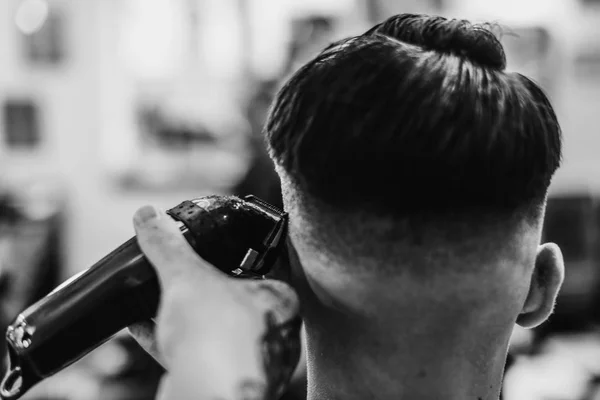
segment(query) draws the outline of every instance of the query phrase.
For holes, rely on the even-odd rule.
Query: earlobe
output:
[[[564,263],[561,251],[557,245],[552,243],[547,243],[539,246],[528,295],[520,315],[517,317],[517,323],[524,328],[533,328],[543,323],[551,314],[553,310],[555,302],[564,278]]]

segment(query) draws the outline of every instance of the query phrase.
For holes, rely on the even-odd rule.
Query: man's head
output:
[[[536,326],[549,315],[562,279],[562,262],[559,250],[553,245],[539,246],[547,190],[561,159],[561,133],[553,108],[539,86],[521,74],[507,72],[503,47],[491,31],[464,21],[417,15],[398,15],[381,23],[364,34],[332,44],[300,70],[288,81],[276,97],[265,129],[270,152],[282,181],[285,205],[290,215],[290,233],[309,281],[342,303],[356,299],[356,308],[374,302],[381,311],[385,299],[398,310],[398,300],[412,296],[416,303],[438,304],[440,313],[465,315],[465,319],[481,318],[481,325],[496,321],[496,333],[509,332],[516,319],[525,326]]]

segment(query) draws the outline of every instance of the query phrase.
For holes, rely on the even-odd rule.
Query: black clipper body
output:
[[[9,351],[10,367],[0,387],[0,396],[4,399],[16,399],[37,383],[70,365],[106,341],[122,329],[134,323],[151,319],[156,315],[160,297],[160,288],[155,271],[143,255],[134,237],[87,270],[68,280],[48,295],[21,313],[7,330],[6,337]],[[243,278],[261,278],[270,273],[277,259],[284,250],[288,215],[251,195],[243,199],[231,196],[209,196],[182,203],[166,213],[179,222],[184,236],[200,256],[227,274]]]

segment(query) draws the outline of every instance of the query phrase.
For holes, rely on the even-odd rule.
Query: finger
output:
[[[167,367],[159,351],[156,339],[155,332],[156,324],[152,321],[139,322],[128,327],[128,330],[130,334],[142,348],[160,364],[164,367]]]
[[[273,312],[278,322],[281,323],[288,321],[298,315],[300,311],[300,305],[298,297],[292,287],[282,281],[272,280],[258,280],[248,282],[250,291],[254,292],[264,307]]]
[[[173,400],[175,399],[173,391],[172,379],[167,372],[161,379],[157,393],[156,400]]]
[[[177,360],[163,377],[159,386],[157,400],[206,400],[229,399],[264,400],[267,388],[261,363],[253,356],[248,355],[255,352],[252,350],[240,357],[234,358],[220,357],[220,349],[211,349],[196,354],[193,349],[183,357]]]
[[[220,272],[200,257],[186,240],[174,220],[164,213],[151,206],[146,206],[139,209],[134,216],[134,224],[139,245],[149,261],[153,264],[164,287],[168,287],[173,280],[178,277],[186,277],[197,274],[199,269],[209,277],[223,276]]]
[[[170,371],[162,376],[157,392],[156,400],[207,400],[234,399],[230,396],[223,396],[217,395],[225,391],[230,391],[230,388],[217,381],[211,379],[203,374],[207,366],[206,363],[199,363],[201,368],[198,370],[193,365],[191,369],[184,366],[183,368],[177,367],[175,371]]]

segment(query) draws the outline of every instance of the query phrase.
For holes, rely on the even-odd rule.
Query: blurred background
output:
[[[168,209],[184,199],[210,194],[253,194],[280,205],[278,182],[262,145],[260,132],[270,101],[280,82],[332,40],[360,33],[390,15],[402,12],[421,12],[500,23],[506,28],[502,40],[507,50],[509,67],[532,77],[544,87],[556,107],[565,134],[565,161],[553,184],[544,235],[563,247],[567,266],[567,279],[552,321],[535,331],[515,331],[503,395],[504,399],[600,400],[600,388],[600,183],[600,0],[1,0],[0,5],[0,325],[1,331],[20,311],[68,277],[86,268],[134,234],[131,221],[134,210],[148,202]],[[25,398],[33,400],[153,399],[161,369],[123,334],[36,388]],[[302,398],[304,384],[300,375],[288,398]]]

